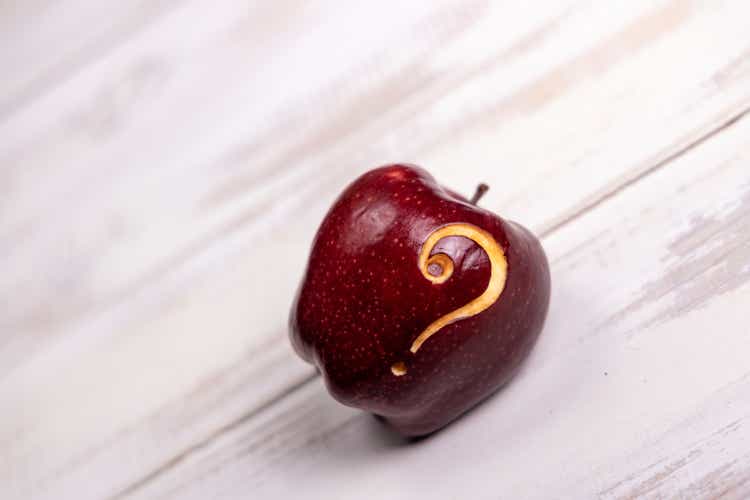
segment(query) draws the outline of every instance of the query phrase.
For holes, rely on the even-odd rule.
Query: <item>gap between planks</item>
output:
[[[642,170],[632,177],[623,179],[583,206],[539,231],[539,237],[544,238],[551,235],[625,190],[634,186],[639,182],[654,174],[665,166],[704,143],[738,122],[750,113],[750,105],[728,118],[702,135],[673,152],[668,154],[662,159]]]

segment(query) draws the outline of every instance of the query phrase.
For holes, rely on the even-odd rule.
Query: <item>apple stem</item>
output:
[[[473,196],[470,201],[471,204],[476,205],[479,201],[489,189],[488,185],[484,183],[480,183],[477,187],[475,192]]]

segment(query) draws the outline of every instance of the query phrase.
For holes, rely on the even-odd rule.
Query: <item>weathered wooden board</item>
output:
[[[722,483],[741,497],[748,470],[742,412],[747,410],[747,387],[737,361],[743,352],[740,310],[749,297],[744,282],[747,258],[747,125],[740,119],[750,107],[750,44],[747,2],[541,2],[532,8],[512,2],[410,2],[406,5],[287,1],[268,3],[181,1],[91,5],[70,1],[0,4],[0,60],[8,75],[0,84],[0,407],[5,413],[0,435],[0,496],[10,498],[152,496],[173,490],[196,498],[288,492],[321,466],[320,495],[348,497],[347,480],[365,492],[407,496],[423,487],[407,478],[435,470],[444,496],[540,493],[551,487],[570,496],[689,492],[709,498]],[[285,339],[286,314],[315,228],[337,191],[365,168],[395,160],[423,163],[445,184],[469,192],[480,179],[494,186],[484,204],[543,233],[556,267],[556,296],[550,330],[519,382],[443,436],[408,450],[397,446],[368,419],[328,401],[309,368],[293,358]],[[374,465],[372,477],[345,474],[348,459]],[[660,349],[675,369],[655,381]],[[570,404],[562,402],[574,376],[586,378]],[[720,254],[706,254],[702,238],[718,246]],[[605,223],[615,215],[633,234]],[[725,337],[702,337],[708,326]],[[687,355],[712,354],[702,363]],[[29,24],[42,34],[28,38]]]

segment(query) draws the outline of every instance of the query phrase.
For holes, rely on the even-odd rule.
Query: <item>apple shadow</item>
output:
[[[427,441],[438,434],[442,431],[451,427],[454,423],[470,413],[482,402],[471,408],[464,413],[441,428],[428,434],[417,436],[404,436],[399,433],[389,426],[385,418],[379,415],[370,415],[371,419],[374,423],[371,430],[374,434],[380,434],[380,439],[390,446],[399,447],[414,446]],[[494,393],[487,398],[488,399],[492,398]]]

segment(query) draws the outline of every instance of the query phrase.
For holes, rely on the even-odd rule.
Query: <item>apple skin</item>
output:
[[[428,172],[414,165],[398,164],[372,169],[353,182],[340,196],[322,222],[313,243],[308,265],[290,315],[290,339],[297,353],[320,370],[330,394],[341,403],[375,413],[403,435],[413,437],[426,435],[438,430],[492,394],[511,379],[536,342],[546,318],[550,296],[550,276],[547,258],[537,238],[523,227],[476,206],[463,197],[440,186]],[[487,288],[492,269],[487,252],[471,239],[452,235],[439,240],[431,254],[446,253],[454,263],[454,272],[443,284],[435,284],[424,277],[417,264],[419,252],[429,235],[436,229],[451,223],[469,223],[491,234],[504,251],[507,264],[506,284],[498,299],[482,312],[443,327],[429,338],[415,353],[409,352],[413,342],[433,321],[470,302]],[[390,367],[404,361],[408,371],[397,377]]]

